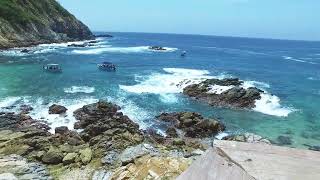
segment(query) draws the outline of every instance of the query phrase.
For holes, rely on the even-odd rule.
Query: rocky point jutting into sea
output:
[[[89,28],[67,11],[55,0],[23,0],[19,1],[9,0],[1,0],[0,5],[0,49],[12,48],[13,47],[21,47],[47,43],[74,41],[93,39],[94,37]]]

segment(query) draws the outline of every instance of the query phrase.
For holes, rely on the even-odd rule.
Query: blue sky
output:
[[[320,17],[320,0],[159,0],[155,1],[151,0],[115,0],[111,1],[107,0],[57,0],[67,9],[86,24],[94,31],[138,32],[149,32],[172,33],[212,35],[230,36],[253,37],[286,39],[320,40],[320,25],[319,21]]]

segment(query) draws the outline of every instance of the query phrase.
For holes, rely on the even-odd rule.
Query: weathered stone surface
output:
[[[111,165],[115,163],[118,158],[119,155],[120,154],[114,151],[110,151],[108,152],[107,153],[101,160],[101,163],[107,165]]]
[[[62,114],[67,112],[65,111],[69,110],[65,107],[60,105],[54,104],[50,106],[49,109],[49,114]]]
[[[257,179],[262,180],[267,180],[274,179],[279,180],[298,179],[309,180],[320,179],[320,153],[314,151],[290,148],[278,146],[264,144],[250,143],[245,143],[233,141],[223,141],[217,140],[214,142],[214,146],[221,149],[224,152],[234,161],[244,168],[248,173]]]
[[[112,173],[108,171],[101,169],[99,170],[97,170],[93,173],[92,180],[110,180],[110,179],[112,175]]]
[[[244,83],[236,78],[221,79],[223,80],[215,79],[209,79],[202,82],[198,84],[193,84],[188,86],[184,88],[183,93],[191,97],[205,102],[213,106],[221,107],[240,108],[255,108],[255,101],[261,99],[260,94],[264,92],[259,89],[252,87],[246,89],[240,86]],[[231,87],[226,90],[219,93],[215,92],[211,92],[211,87],[216,86]]]
[[[217,148],[211,148],[190,165],[191,166],[176,179],[179,180],[210,180],[208,179],[217,180],[256,180],[248,173],[236,162],[229,158],[227,154]]]
[[[21,157],[22,156],[15,155],[11,155],[9,156],[1,156],[0,159],[0,179],[7,180],[22,179],[20,180],[30,179],[47,180],[52,179],[49,175],[45,167],[42,165],[38,163],[28,163],[26,159]]]
[[[125,165],[129,163],[134,161],[136,159],[140,157],[148,154],[153,155],[159,154],[158,150],[156,149],[152,146],[148,144],[139,144],[139,145],[131,147],[130,147],[126,149],[120,154],[119,158],[122,164]]]
[[[148,155],[135,160],[135,163],[130,163],[125,166],[120,167],[116,169],[112,175],[111,179],[127,179],[131,180],[140,179],[173,179],[185,170],[189,165],[191,163],[189,159],[184,158],[162,157],[152,157]]]
[[[271,142],[267,139],[255,134],[251,133],[243,133],[245,134],[232,135],[224,137],[223,140],[235,141],[244,142],[252,143],[256,143],[271,144]]]
[[[84,149],[79,151],[80,155],[81,162],[84,164],[87,164],[91,161],[93,153],[92,152],[91,148],[86,148]]]
[[[203,118],[200,114],[192,112],[180,112],[176,113],[162,113],[161,115],[157,116],[157,119],[167,122],[172,125],[170,128],[175,128],[179,129],[183,131],[185,137],[197,138],[201,138],[213,136],[222,131],[226,128],[225,127],[224,125],[218,121],[214,119],[207,119]]]

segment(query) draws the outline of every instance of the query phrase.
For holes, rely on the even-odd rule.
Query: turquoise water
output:
[[[43,118],[50,123],[52,127],[64,125],[71,127],[75,120],[71,112],[85,104],[94,102],[100,99],[106,99],[120,105],[124,113],[140,124],[141,128],[155,127],[162,131],[161,123],[155,120],[154,116],[162,112],[183,111],[196,111],[208,117],[216,117],[226,124],[228,133],[237,132],[253,132],[276,141],[279,134],[291,137],[293,141],[291,146],[305,148],[304,144],[315,145],[320,145],[320,114],[319,110],[320,100],[320,42],[290,41],[206,36],[159,34],[125,33],[112,33],[116,37],[109,39],[102,39],[96,46],[88,48],[68,48],[66,44],[46,45],[31,48],[34,52],[30,54],[23,54],[16,50],[0,52],[0,107],[23,104],[30,104],[36,109],[30,114],[35,118]],[[250,111],[234,110],[210,107],[204,104],[191,100],[180,93],[184,85],[176,86],[187,79],[197,83],[201,79],[214,77],[238,77],[246,82],[246,86],[256,86],[267,91],[262,101],[257,102],[257,108]],[[48,106],[53,103],[57,103],[67,106],[69,112],[66,118],[47,114]],[[116,73],[98,71],[96,64],[105,61],[111,61],[119,67]],[[59,63],[63,68],[63,73],[59,74],[46,73],[42,71],[42,66],[49,63]],[[168,52],[156,52],[148,50],[148,46],[154,45],[168,47]],[[181,59],[180,54],[185,49],[188,53],[187,57]]]

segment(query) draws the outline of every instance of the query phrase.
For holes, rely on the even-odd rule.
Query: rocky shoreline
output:
[[[195,159],[212,145],[215,135],[224,130],[225,126],[220,121],[213,119],[206,119],[197,113],[189,112],[163,113],[156,118],[167,126],[167,136],[161,136],[155,129],[141,130],[138,125],[120,112],[120,107],[108,102],[100,101],[93,104],[86,105],[74,112],[74,117],[78,120],[73,127],[77,130],[70,130],[66,127],[56,127],[54,135],[49,132],[50,127],[43,122],[31,118],[28,114],[31,107],[24,106],[20,114],[10,113],[0,113],[0,161],[3,159],[13,161],[12,166],[18,166],[18,162],[23,161],[25,166],[31,168],[22,175],[12,171],[1,171],[0,177],[17,177],[15,178],[38,176],[40,171],[43,176],[39,179],[67,179],[71,177],[81,177],[85,179],[101,179],[105,178],[122,179],[137,179],[163,177],[171,179],[176,177],[184,171],[191,163]],[[229,137],[229,140],[258,143],[270,143],[261,137],[251,134],[244,137]],[[58,105],[53,105],[47,110],[53,113],[63,113],[68,109]],[[38,163],[37,168],[33,168],[33,163]],[[6,164],[2,169],[11,169]]]

